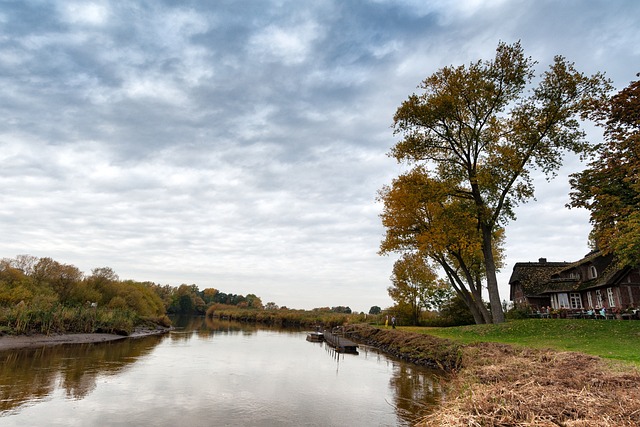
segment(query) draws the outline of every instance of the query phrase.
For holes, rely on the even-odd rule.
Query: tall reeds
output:
[[[125,309],[113,309],[104,307],[67,306],[60,304],[45,306],[28,306],[23,303],[12,307],[3,307],[0,311],[0,324],[6,325],[5,332],[15,334],[41,334],[70,333],[90,333],[97,332],[116,333],[126,335],[131,333],[138,319],[137,314],[131,310]]]
[[[227,306],[221,307],[215,305],[208,308],[206,315],[210,317],[222,318],[236,321],[266,324],[271,325],[301,327],[314,327],[318,325],[329,328],[350,323],[358,323],[366,321],[366,316],[359,314],[351,314],[312,310],[300,310],[284,309],[274,310],[252,309],[240,309]]]

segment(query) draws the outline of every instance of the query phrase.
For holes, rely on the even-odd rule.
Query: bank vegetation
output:
[[[267,309],[258,309],[242,308],[220,304],[214,304],[207,309],[206,316],[211,317],[232,320],[242,322],[258,323],[268,325],[275,325],[285,327],[301,327],[314,328],[319,327],[328,329],[347,324],[366,322],[382,322],[382,315],[369,315],[362,313],[352,313],[351,310],[341,310],[342,307],[324,308],[318,308],[311,310],[290,309],[285,307],[281,308]]]
[[[132,333],[136,327],[149,327],[155,325],[166,326],[170,325],[163,302],[150,283],[127,280],[120,280],[111,268],[95,268],[90,275],[85,275],[75,266],[58,262],[50,258],[40,258],[23,255],[13,259],[0,259],[0,335],[7,334],[15,335],[101,332],[128,335]]]

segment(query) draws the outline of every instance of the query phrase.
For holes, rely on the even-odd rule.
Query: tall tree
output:
[[[585,207],[591,211],[592,237],[598,247],[606,253],[613,253],[621,264],[635,266],[640,265],[640,80],[637,80],[612,97],[594,116],[604,128],[605,141],[597,146],[592,160],[583,172],[572,175],[570,182],[572,187],[570,207]]]
[[[494,60],[473,62],[468,66],[444,67],[425,79],[420,86],[424,93],[411,95],[398,109],[394,117],[394,133],[402,135],[402,139],[393,147],[391,154],[398,160],[433,168],[442,180],[451,183],[451,196],[473,201],[477,226],[481,233],[486,283],[494,322],[503,322],[504,318],[496,275],[497,268],[493,252],[495,230],[514,218],[514,207],[532,197],[534,192],[530,171],[537,167],[550,178],[560,166],[565,151],[584,152],[588,146],[577,118],[586,114],[605,97],[610,85],[600,73],[587,78],[561,56],[556,56],[548,71],[542,74],[539,84],[527,91],[535,77],[532,59],[524,56],[522,45],[518,42],[511,45],[499,43]]]

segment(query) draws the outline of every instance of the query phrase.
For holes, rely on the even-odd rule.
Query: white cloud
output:
[[[108,5],[101,2],[100,3],[92,2],[80,2],[66,1],[60,4],[60,11],[62,20],[68,22],[68,23],[95,26],[99,26],[103,25],[107,22],[110,15]]]
[[[282,61],[286,65],[292,65],[299,64],[309,59],[310,54],[312,50],[312,43],[318,39],[321,35],[320,28],[316,23],[308,21],[300,24],[289,26],[284,26],[270,25],[256,33],[249,41],[249,55],[255,55],[263,61],[271,61],[278,62]]]
[[[640,42],[632,17],[639,14],[640,2],[591,0],[577,8],[575,2],[422,2],[408,1],[311,3],[284,1],[241,3],[190,2],[189,7],[129,2],[60,2],[55,6],[22,2],[2,12],[0,43],[0,80],[5,94],[0,100],[0,184],[4,190],[0,211],[0,258],[27,253],[74,264],[84,271],[110,265],[121,277],[174,284],[191,283],[237,293],[253,293],[281,305],[304,308],[344,305],[360,310],[392,304],[386,292],[394,258],[376,255],[383,234],[375,192],[404,169],[385,155],[396,140],[390,127],[395,110],[425,77],[443,66],[491,58],[498,42],[522,39],[525,50],[543,65],[560,53],[588,72],[606,71],[620,89],[636,76]],[[589,226],[587,212],[565,209],[568,189],[566,174],[581,168],[572,160],[554,182],[537,181],[537,200],[518,208],[518,220],[507,227],[507,261],[501,277],[504,284],[514,262],[544,258],[570,260],[584,254]]]

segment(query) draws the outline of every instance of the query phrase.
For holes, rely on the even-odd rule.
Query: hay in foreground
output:
[[[448,399],[437,409],[418,424],[423,427],[442,426],[531,426],[601,427],[640,426],[640,373],[630,367],[619,373],[599,358],[578,353],[525,349],[500,344],[482,343],[468,346],[463,351],[463,369],[456,374],[452,381]]]

